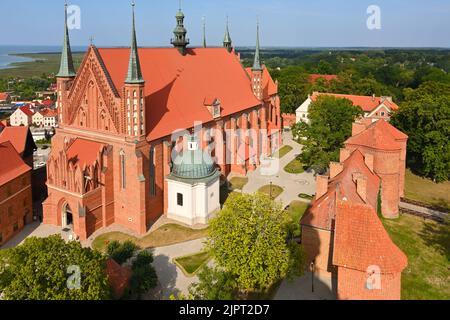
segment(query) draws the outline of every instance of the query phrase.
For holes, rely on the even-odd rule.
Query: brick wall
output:
[[[315,268],[317,273],[331,276],[331,271],[332,244],[331,240],[332,236],[332,231],[322,230],[307,226],[302,226],[302,244],[305,250],[307,258],[306,262],[307,268],[313,260],[315,263]]]

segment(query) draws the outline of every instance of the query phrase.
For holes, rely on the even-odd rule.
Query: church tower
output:
[[[63,125],[66,118],[65,102],[69,91],[74,79],[76,75],[74,67],[73,62],[68,29],[67,20],[67,4],[65,4],[65,12],[64,16],[65,20],[64,25],[64,39],[61,57],[59,73],[56,75],[57,81],[57,102],[56,104],[58,112],[59,124]]]
[[[260,56],[260,52],[259,29],[259,22],[258,20],[257,27],[257,31],[256,46],[253,66],[251,70],[252,70],[252,89],[255,95],[259,100],[263,100],[263,68],[261,64]]]
[[[229,27],[228,18],[227,16],[226,28],[225,35],[223,43],[223,47],[227,49],[227,51],[231,53],[232,49],[233,51],[231,36],[230,38]]]
[[[186,50],[187,46],[189,43],[189,39],[186,38],[187,31],[185,27],[184,26],[184,19],[185,17],[181,9],[181,1],[180,3],[180,7],[175,17],[177,22],[177,25],[174,30],[174,37],[171,41],[171,44],[176,48],[177,48],[182,55],[186,55]]]
[[[125,95],[126,117],[126,124],[125,128],[127,137],[133,137],[137,140],[145,138],[146,131],[145,122],[145,81],[143,80],[140,63],[135,28],[135,11],[134,13],[135,4],[133,1],[132,6],[132,29],[130,54],[128,72],[124,87]]]

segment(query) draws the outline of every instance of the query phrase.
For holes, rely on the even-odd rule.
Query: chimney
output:
[[[362,200],[366,202],[367,198],[367,177],[360,173],[354,173],[353,176],[353,180],[356,184],[357,191],[358,195],[362,198]]]
[[[372,101],[375,101],[376,100],[376,96],[377,95],[373,94],[372,99]]]
[[[342,163],[347,160],[350,156],[350,150],[349,150],[345,148],[341,148],[340,151],[340,162]]]
[[[366,126],[362,123],[356,122],[352,124],[352,136],[354,136],[362,132],[366,129]]]
[[[326,176],[318,175],[316,180],[317,184],[316,189],[316,199],[318,199],[320,198],[327,193],[328,189],[328,176]]]
[[[343,168],[343,163],[335,162],[331,162],[330,165],[330,179],[332,179],[338,175],[343,171],[344,167]]]
[[[374,155],[372,154],[367,153],[364,158],[366,166],[369,168],[371,172],[374,172]]]

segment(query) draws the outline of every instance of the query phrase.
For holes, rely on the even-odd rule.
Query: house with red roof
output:
[[[31,167],[33,166],[33,155],[37,148],[30,131],[28,127],[11,127],[9,126],[4,128],[0,133],[0,143],[9,141],[13,145],[15,149],[25,162],[25,163]]]
[[[380,119],[383,119],[389,122],[391,114],[399,108],[398,105],[393,102],[392,97],[382,96],[383,97],[369,96],[363,96],[342,94],[326,93],[314,92],[313,94],[308,96],[307,100],[296,110],[296,123],[303,122],[309,123],[309,108],[311,104],[316,101],[319,96],[331,96],[337,98],[350,100],[354,106],[360,107],[364,112],[364,117],[370,119],[374,122]]]
[[[13,126],[28,126],[32,124],[32,118],[33,114],[34,114],[29,105],[25,105],[18,108],[10,117],[10,125]]]
[[[0,246],[4,244],[22,230],[26,224],[32,222],[33,209],[32,208],[32,197],[31,176],[32,168],[25,163],[13,144],[10,141],[0,142],[0,177]]]
[[[11,104],[12,99],[11,98],[10,94],[5,92],[0,92],[0,105],[6,105]]]
[[[180,10],[176,16],[177,24],[172,41],[173,48],[138,48],[133,23],[131,48],[101,48],[91,45],[76,73],[72,63],[69,38],[65,38],[60,71],[57,75],[57,107],[59,128],[52,140],[52,149],[47,165],[47,183],[49,196],[44,203],[44,223],[69,228],[83,241],[97,230],[117,223],[141,235],[160,217],[168,214],[170,200],[177,209],[191,206],[195,201],[208,202],[219,198],[212,188],[210,193],[195,193],[198,183],[208,184],[212,175],[219,173],[218,178],[225,179],[230,175],[242,175],[254,170],[260,165],[260,159],[278,149],[281,144],[281,128],[280,103],[277,84],[261,61],[259,38],[259,28],[253,67],[247,69],[242,66],[239,55],[234,48],[227,28],[223,47],[189,47],[184,24],[184,13]],[[189,148],[186,138],[192,135],[197,137],[199,149],[209,153],[214,160],[213,165],[203,163],[179,164],[176,174],[174,160]],[[172,172],[176,177],[172,180],[182,180],[186,187],[169,196],[167,179]],[[189,210],[178,210],[187,212],[186,221],[198,221]],[[207,207],[217,207],[215,203]]]
[[[346,143],[340,154],[340,162],[331,162],[328,176],[317,176],[316,196],[310,207],[300,221],[302,232],[302,242],[307,255],[308,263],[313,263],[317,273],[332,279],[333,291],[338,299],[358,300],[363,299],[400,299],[401,281],[401,274],[407,265],[407,259],[403,252],[393,243],[383,226],[377,213],[381,213],[386,218],[397,218],[400,195],[403,191],[402,178],[405,168],[405,160],[402,147],[406,148],[407,136],[383,120],[372,123],[366,119],[365,123],[355,123],[353,135]]]

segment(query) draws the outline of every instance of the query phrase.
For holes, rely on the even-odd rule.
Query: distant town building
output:
[[[43,122],[44,128],[53,128],[57,127],[58,123],[57,118],[58,120],[58,114],[56,110],[52,109],[44,109],[43,112],[44,119]]]
[[[38,127],[40,127],[44,125],[44,118],[43,111],[39,110],[38,110],[33,114],[32,119],[32,124]]]
[[[31,176],[32,168],[24,162],[10,141],[0,143],[0,236],[0,245],[2,245],[22,230],[25,225],[31,222],[33,218],[32,197]]]
[[[400,299],[401,285],[401,272],[407,267],[407,258],[389,237],[377,213],[381,213],[386,218],[398,217],[398,206],[403,187],[405,164],[403,155],[408,137],[383,120],[369,124],[355,123],[353,135],[346,143],[340,154],[340,162],[330,164],[329,176],[317,176],[317,189],[315,199],[301,220],[302,234],[302,243],[307,254],[308,264],[313,263],[316,272],[332,278],[333,290],[338,299]]]
[[[323,80],[327,83],[331,82],[333,80],[337,81],[339,79],[337,75],[318,74],[311,74],[309,77],[309,81],[311,84],[315,84],[318,80],[322,79]]]
[[[259,25],[253,67],[243,68],[239,57],[232,45],[230,37],[226,37],[223,48],[189,48],[184,23],[184,13],[180,10],[176,15],[177,24],[172,41],[173,48],[138,48],[133,23],[131,48],[98,48],[93,45],[89,47],[79,70],[75,73],[66,24],[61,66],[57,78],[58,90],[57,105],[59,126],[52,140],[52,150],[47,164],[48,174],[47,183],[49,194],[43,205],[44,223],[71,228],[82,241],[98,230],[116,223],[143,236],[151,225],[163,215],[181,216],[179,207],[184,207],[189,214],[185,221],[203,221],[217,206],[218,191],[215,172],[224,180],[229,174],[242,175],[257,169],[261,159],[279,148],[282,137],[278,87],[267,69],[261,62],[259,38]],[[197,135],[200,149],[206,151],[210,142],[215,141],[213,173],[204,165],[177,167],[172,153],[183,154],[183,139],[174,139],[174,134],[184,129],[182,136]],[[203,196],[203,203],[211,200],[206,209],[200,207],[199,198],[192,198],[197,185],[200,190],[196,196]],[[249,129],[260,135],[256,137],[248,137]],[[202,125],[198,132],[194,132],[199,121]],[[185,188],[175,182],[179,177]],[[173,193],[167,190],[173,181]],[[194,201],[199,206],[192,211]]]
[[[11,98],[10,94],[5,92],[0,92],[0,105],[6,105],[11,104],[12,99]]]
[[[31,111],[30,106],[26,105],[26,106],[19,107],[10,117],[10,125],[13,126],[27,126],[31,125],[32,121],[33,112]]]
[[[315,92],[309,96],[305,102],[296,110],[296,123],[303,122],[309,123],[309,108],[311,104],[316,101],[319,96],[330,96],[350,100],[354,106],[360,107],[364,112],[364,117],[370,119],[375,122],[380,119],[383,119],[389,122],[392,112],[398,110],[398,105],[394,103],[391,97],[385,97],[349,95],[344,94],[324,93]]]

